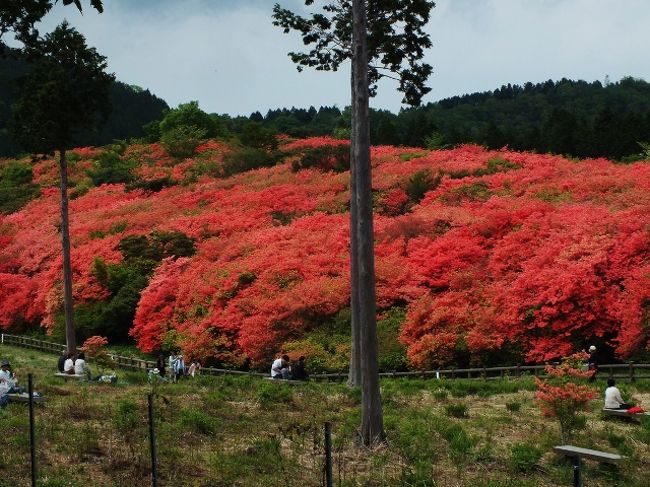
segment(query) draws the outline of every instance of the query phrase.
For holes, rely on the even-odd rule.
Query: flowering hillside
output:
[[[373,148],[376,243],[377,293],[380,319],[401,309],[398,334],[412,368],[454,363],[462,355],[482,364],[501,353],[535,362],[566,355],[592,341],[612,347],[622,357],[639,354],[650,346],[650,164],[617,165],[603,159],[572,161],[561,157],[464,146],[443,152],[382,146]],[[185,354],[237,366],[248,360],[261,365],[283,347],[310,355],[316,345],[304,337],[326,332],[349,305],[348,200],[349,173],[336,161],[348,148],[326,137],[284,142],[283,157],[273,166],[237,173],[229,168],[229,156],[238,149],[213,140],[199,147],[194,159],[174,160],[158,145],[132,145],[120,154],[120,161],[129,161],[139,184],[92,184],[88,178],[102,149],[77,149],[70,168],[73,184],[70,212],[75,305],[85,310],[116,299],[138,277],[131,334],[144,352],[177,345]],[[16,212],[0,217],[0,327],[9,330],[42,325],[53,332],[62,307],[61,259],[58,230],[59,204],[55,161],[42,159],[33,166],[34,184],[41,184],[41,195]],[[329,354],[346,353],[342,342],[323,347]],[[183,253],[171,248],[186,241]],[[137,255],[136,248],[150,249]]]

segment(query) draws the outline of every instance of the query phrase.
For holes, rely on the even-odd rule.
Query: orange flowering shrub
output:
[[[579,413],[587,409],[589,402],[598,396],[598,391],[591,387],[584,384],[578,384],[571,381],[584,379],[591,376],[592,371],[584,371],[580,369],[581,363],[589,356],[584,353],[576,353],[565,358],[561,365],[545,367],[550,379],[545,380],[535,379],[537,389],[536,398],[541,402],[542,415],[558,419],[562,441],[568,440],[576,430],[585,426],[585,417]]]
[[[107,368],[114,368],[114,362],[105,347],[108,345],[108,341],[105,337],[99,336],[92,336],[87,339],[80,349],[86,354],[88,358],[93,359],[94,361],[100,369]]]

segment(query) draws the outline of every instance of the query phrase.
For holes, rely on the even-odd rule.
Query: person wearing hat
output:
[[[597,369],[598,369],[598,364],[599,360],[598,359],[597,350],[596,346],[592,345],[589,348],[589,357],[587,363],[589,371],[593,371],[593,373],[589,379],[590,383],[591,382],[595,381]]]
[[[17,382],[15,376],[12,372],[10,363],[8,359],[3,359],[0,363],[0,386],[1,390],[5,391],[4,394],[23,393],[26,391],[22,388],[17,386]]]

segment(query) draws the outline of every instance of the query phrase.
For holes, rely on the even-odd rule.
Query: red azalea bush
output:
[[[378,211],[375,218],[377,302],[380,311],[398,306],[406,311],[399,335],[412,367],[442,366],[468,356],[473,363],[489,364],[496,351],[516,348],[523,354],[515,360],[546,361],[570,354],[575,344],[606,340],[622,358],[648,350],[650,335],[647,326],[650,298],[650,167],[644,164],[618,165],[602,159],[573,162],[558,156],[489,150],[473,145],[438,151],[383,146],[372,148],[373,183]],[[132,333],[142,350],[155,351],[169,341],[198,357],[235,365],[249,360],[262,365],[285,345],[322,326],[349,304],[349,171],[324,173],[316,168],[291,171],[291,164],[299,155],[288,156],[283,163],[225,178],[218,174],[225,153],[238,149],[211,140],[199,146],[196,157],[176,162],[157,144],[128,146],[122,157],[137,162],[136,176],[145,181],[166,177],[179,183],[153,192],[112,184],[90,189],[70,202],[74,302],[81,304],[106,300],[111,292],[93,275],[92,262],[98,256],[110,266],[123,260],[117,247],[122,238],[161,232],[181,232],[194,240],[197,252],[191,257],[161,263],[155,270],[137,305]],[[52,186],[16,213],[0,216],[0,325],[4,330],[52,324],[62,304],[58,190]],[[302,153],[314,147],[344,145],[349,142],[323,137],[288,142],[283,149]],[[412,202],[406,189],[416,174],[437,175],[431,185]],[[57,167],[54,160],[42,160],[34,168],[34,178],[47,184],[55,183]],[[75,150],[80,158],[73,169],[81,179],[84,165],[97,151]]]

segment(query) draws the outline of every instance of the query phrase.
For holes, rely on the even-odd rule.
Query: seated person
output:
[[[57,367],[59,373],[64,373],[64,369],[65,361],[66,361],[68,357],[67,352],[63,352],[61,356],[60,356],[58,360]]]
[[[85,360],[85,355],[82,351],[74,362],[74,374],[81,375],[85,376],[90,379],[91,377],[91,373],[89,368]]]
[[[63,373],[73,375],[75,374],[74,366],[74,362],[75,354],[71,352],[67,353],[67,358],[64,363],[64,369]]]
[[[4,359],[0,364],[0,386],[4,392],[2,395],[9,394],[21,394],[25,392],[25,389],[17,386],[17,380],[15,376],[11,370],[11,365],[8,360]]]
[[[276,358],[273,363],[271,369],[271,377],[274,379],[288,379],[290,373],[288,365],[289,361],[289,357],[286,355],[284,355],[280,358]]]
[[[610,378],[606,381],[608,386],[605,392],[605,402],[604,409],[619,409],[626,410],[632,407],[634,405],[630,404],[624,403],[619,390],[615,385],[615,380],[612,378]]]
[[[291,379],[296,380],[306,381],[310,378],[305,368],[305,357],[301,356],[296,363],[291,365]]]

